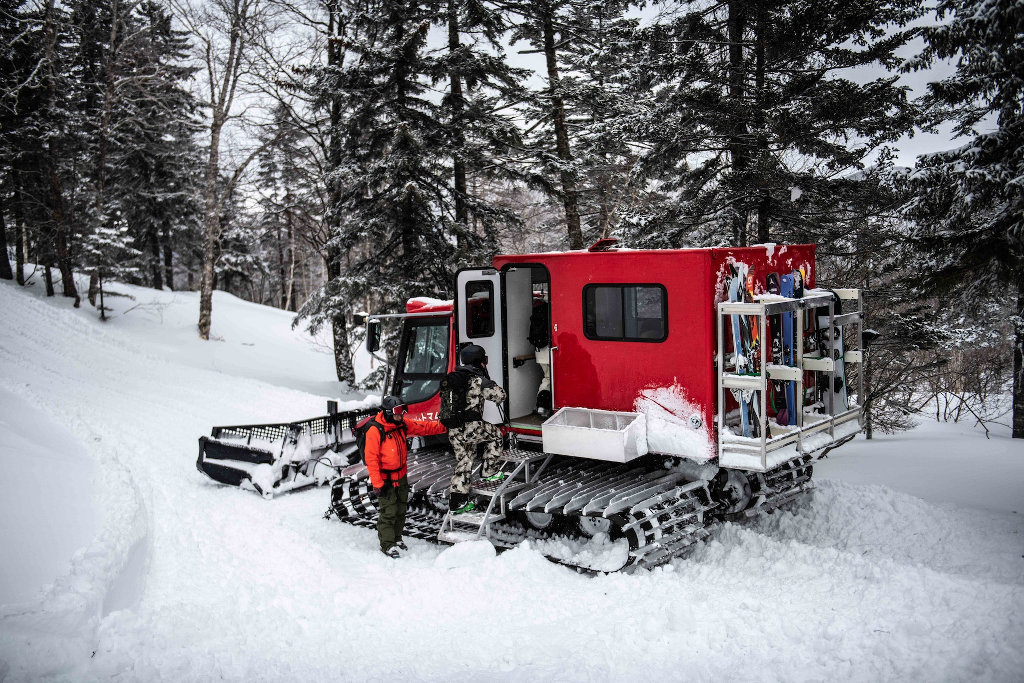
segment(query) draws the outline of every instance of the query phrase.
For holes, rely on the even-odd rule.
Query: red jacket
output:
[[[364,448],[366,462],[371,482],[374,488],[381,488],[386,480],[397,486],[399,480],[407,474],[407,437],[440,434],[446,432],[441,422],[429,420],[404,419],[401,424],[393,424],[386,421],[382,412],[379,412],[374,419],[383,429],[383,441],[380,429],[372,428],[367,432]]]

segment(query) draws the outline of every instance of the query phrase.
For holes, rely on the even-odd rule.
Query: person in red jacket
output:
[[[389,395],[382,399],[381,410],[374,418],[377,428],[367,430],[364,450],[370,481],[378,497],[378,536],[382,553],[396,559],[407,547],[402,538],[404,528],[409,492],[407,472],[407,437],[412,436],[422,436],[445,433],[445,428],[439,421],[405,419],[406,408],[397,397]]]

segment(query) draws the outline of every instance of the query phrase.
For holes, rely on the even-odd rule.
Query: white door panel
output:
[[[458,339],[460,348],[467,342],[483,347],[488,357],[487,369],[492,379],[504,388],[502,361],[504,356],[501,308],[501,296],[500,275],[492,268],[460,271],[457,276],[456,309],[458,324]],[[489,401],[485,403],[484,420],[500,425],[503,421],[495,404]]]

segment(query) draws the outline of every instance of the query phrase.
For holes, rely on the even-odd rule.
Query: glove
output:
[[[494,380],[488,379],[487,379],[483,382],[482,386],[485,390],[486,389],[492,388],[498,385],[497,384]]]
[[[449,430],[455,428],[462,426],[462,420],[456,417],[448,417],[446,418],[442,418],[439,420],[444,427]]]
[[[513,366],[514,368],[518,368],[524,365],[526,361],[526,360],[521,358],[515,357],[517,358],[513,358]]]
[[[380,497],[383,491],[383,487],[373,487],[373,492],[379,497]]]

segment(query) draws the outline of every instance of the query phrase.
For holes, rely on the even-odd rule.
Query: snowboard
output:
[[[731,319],[736,366],[735,371],[737,375],[743,375],[750,374],[751,365],[749,324],[744,315],[732,314]],[[757,392],[738,390],[733,390],[732,394],[740,406],[741,426],[744,437],[755,437],[760,435],[759,421],[752,407],[757,397]],[[745,273],[739,268],[731,266],[732,276],[728,283],[729,302],[740,302],[744,300],[741,291],[742,284],[745,280]]]
[[[770,342],[768,346],[769,362],[781,364],[783,360],[782,343],[782,329],[781,316],[777,314],[768,317],[768,335]],[[777,418],[780,411],[786,407],[780,403],[784,400],[784,383],[777,380],[771,380],[769,385],[770,389],[769,396],[771,404]],[[781,295],[779,273],[773,272],[766,275],[766,291],[771,294]]]
[[[782,355],[784,364],[792,367],[794,363],[794,314],[790,312],[781,313],[782,323]],[[785,388],[786,414],[782,416],[777,416],[777,421],[781,424],[796,425],[796,412],[795,383],[791,381],[784,382]],[[780,295],[787,298],[795,298],[794,279],[793,274],[785,274],[780,277]]]

